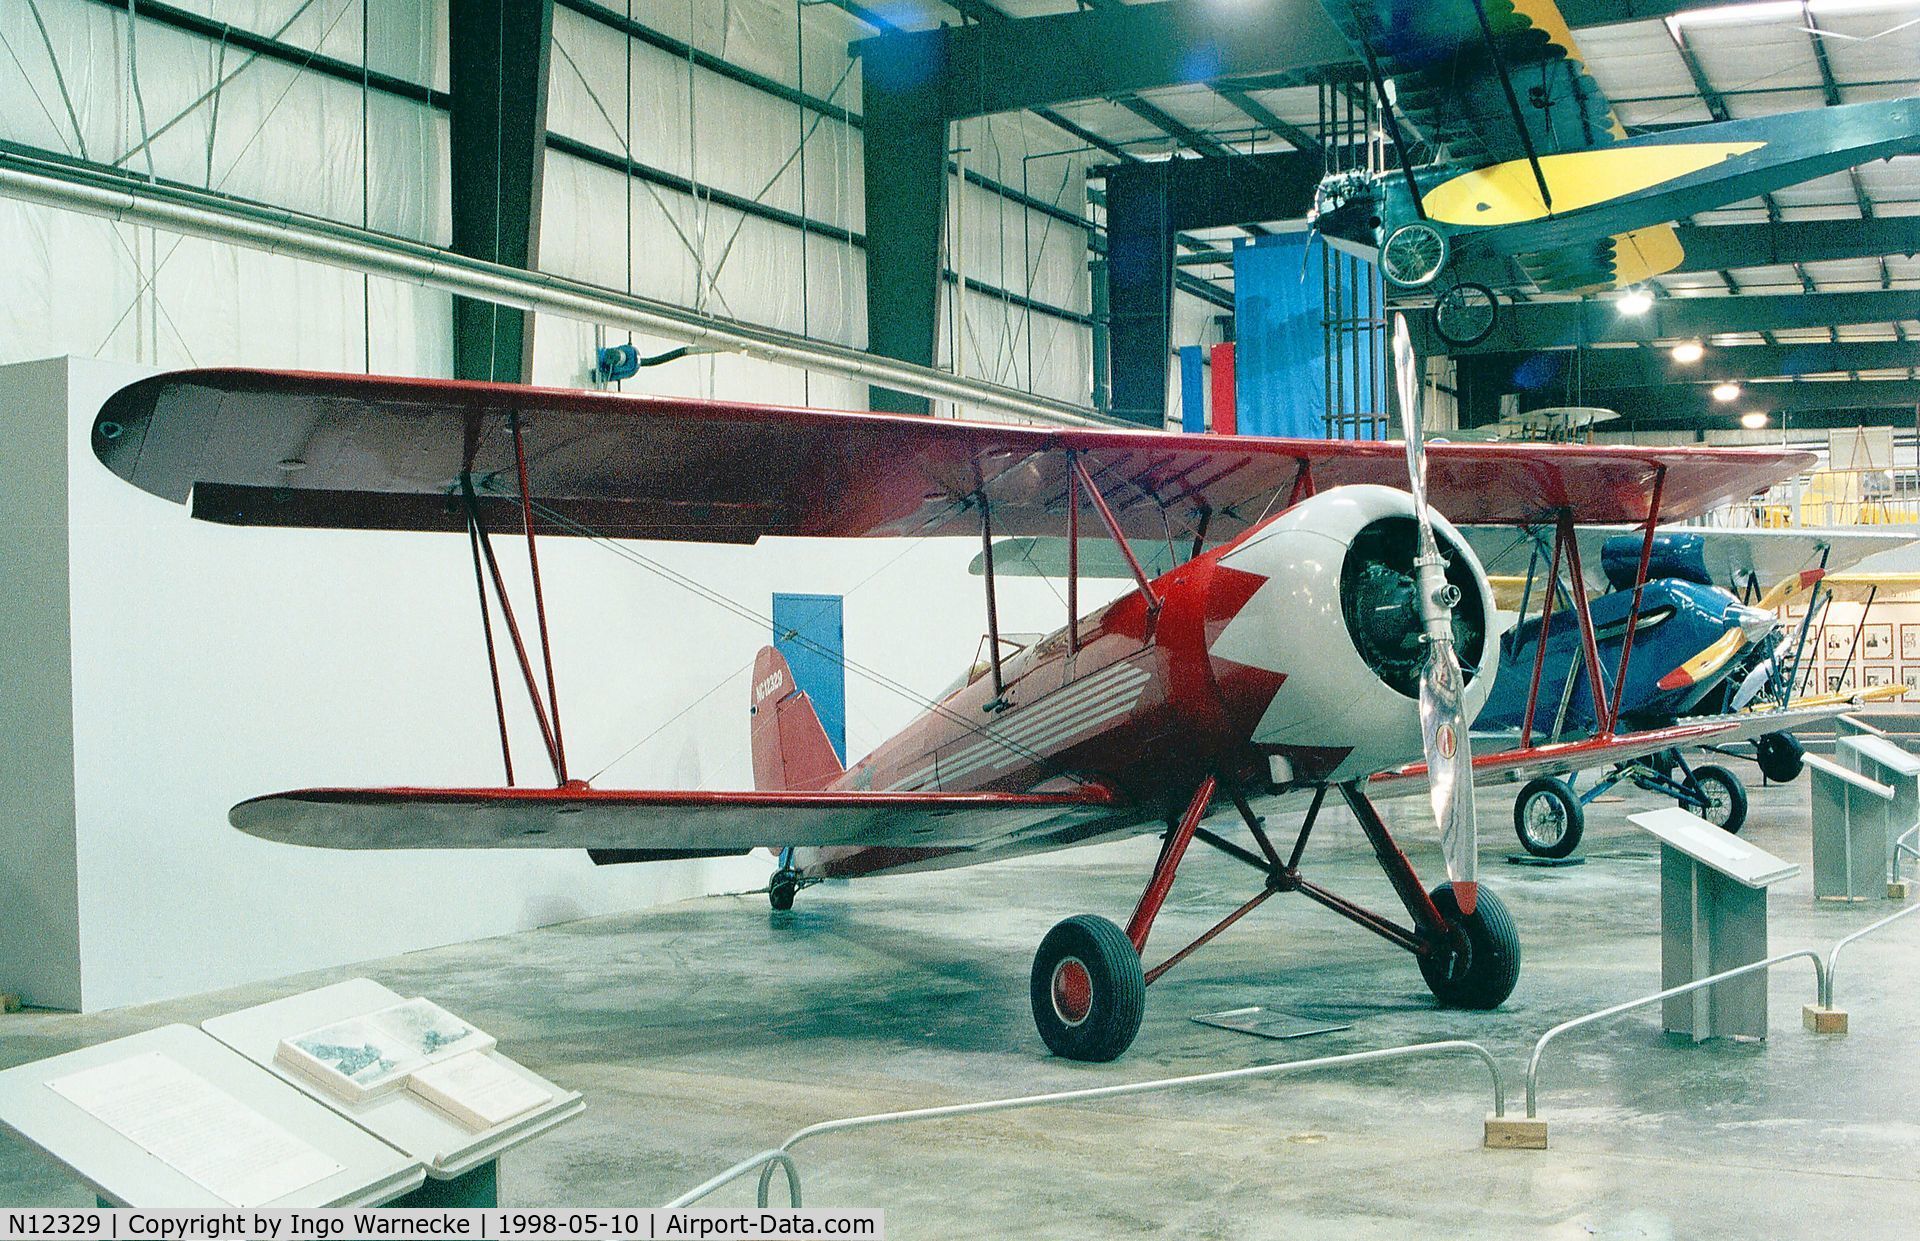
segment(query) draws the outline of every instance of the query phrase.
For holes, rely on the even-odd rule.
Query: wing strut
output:
[[[1608,736],[1614,732],[1612,723],[1607,714],[1608,696],[1599,659],[1598,648],[1571,509],[1563,509],[1558,513],[1558,538],[1566,550],[1573,609],[1580,627],[1583,653],[1596,720],[1596,736]]]
[[[1074,450],[1068,450],[1068,573],[1066,603],[1068,639],[1067,672],[1070,679],[1072,674],[1072,665],[1078,653],[1078,600],[1079,478],[1077,470],[1077,455]]]
[[[1656,470],[1630,608],[1611,701],[1606,713],[1604,736],[1612,736],[1618,722],[1621,701],[1650,562],[1666,479],[1666,468],[1662,466]]]
[[[1005,708],[1005,691],[998,622],[990,502],[984,489],[976,493],[981,515],[981,532],[989,654],[994,693],[992,698],[983,708],[989,712]]]
[[[1409,199],[1418,218],[1422,220],[1427,219],[1418,182],[1413,169],[1412,153],[1403,136],[1395,109],[1387,91],[1387,86],[1370,43],[1363,35],[1358,41],[1365,60],[1370,80],[1379,103],[1382,116],[1395,147],[1402,177],[1409,192]],[[1303,279],[1305,258],[1303,253]]]
[[[1150,613],[1157,614],[1161,607],[1161,601],[1129,544],[1123,531],[1096,484],[1088,473],[1078,454],[1069,455],[1070,470],[1087,492],[1095,508],[1127,562],[1146,601]]]
[[[462,472],[461,484],[471,542],[486,571],[486,579],[479,583],[482,612],[488,639],[487,647],[501,730],[503,757],[506,764],[508,785],[514,782],[496,654],[491,638],[491,623],[487,616],[485,582],[490,581],[527,690],[528,696],[558,783],[563,786],[569,783],[556,730],[557,719],[551,717],[539,689],[534,669],[514,613],[507,590],[473,486],[470,473]],[[543,619],[541,636],[544,644],[545,635]]]
[[[1517,132],[1542,197],[1542,203],[1550,215],[1552,208],[1552,197],[1529,129],[1515,93],[1505,61],[1493,34],[1485,9],[1484,0],[1473,0],[1480,28],[1515,124]]]
[[[1530,681],[1520,740],[1520,748],[1527,749],[1531,746],[1534,719],[1544,668],[1545,653],[1558,590],[1564,538],[1564,532],[1557,530],[1551,560],[1551,566],[1543,596],[1535,659]]]
[[[531,582],[547,688],[547,709],[551,719],[551,747],[556,776],[561,785],[568,783],[568,777],[548,626],[534,532],[526,453],[519,412],[516,408],[508,413],[514,446],[524,531],[527,544]]]
[[[481,534],[469,476],[463,476],[463,488],[467,509],[467,525],[492,691],[496,710],[506,786],[515,784],[510,742],[504,707],[504,699],[488,601],[486,580],[482,565]]]

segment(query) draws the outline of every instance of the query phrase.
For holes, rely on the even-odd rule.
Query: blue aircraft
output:
[[[1707,563],[1707,539],[1697,532],[1663,531],[1655,536],[1639,607],[1626,683],[1619,693],[1619,726],[1636,729],[1669,726],[1684,717],[1725,713],[1755,697],[1749,675],[1764,664],[1779,668],[1779,695],[1793,684],[1773,610],[1745,605],[1734,593],[1715,584]],[[1642,537],[1623,533],[1603,542],[1600,559],[1611,591],[1590,599],[1589,607],[1599,659],[1593,670],[1583,667],[1584,646],[1573,609],[1557,607],[1548,621],[1545,657],[1540,657],[1541,618],[1533,616],[1504,635],[1495,684],[1476,724],[1476,732],[1519,732],[1527,724],[1528,701],[1536,662],[1541,674],[1529,731],[1537,739],[1589,736],[1599,720],[1591,688],[1595,674],[1609,696],[1633,606]],[[1524,787],[1514,807],[1515,833],[1531,855],[1563,859],[1576,849],[1584,828],[1584,806],[1623,780],[1674,797],[1678,804],[1733,833],[1744,825],[1747,803],[1744,786],[1734,772],[1716,764],[1690,765],[1676,749],[1616,766],[1583,793],[1575,793],[1574,778],[1542,777]],[[1801,747],[1785,732],[1760,737],[1756,748],[1762,771],[1771,779],[1790,780],[1799,772]],[[1736,707],[1732,700],[1737,687],[1746,695]]]

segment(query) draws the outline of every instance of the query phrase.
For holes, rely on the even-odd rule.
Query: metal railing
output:
[[[766,1150],[739,1163],[666,1204],[662,1209],[675,1209],[691,1205],[757,1169],[761,1172],[757,1196],[758,1206],[767,1207],[772,1177],[776,1169],[786,1172],[790,1205],[801,1206],[801,1184],[792,1149],[805,1140],[836,1132],[1133,1095],[1246,1079],[1446,1053],[1467,1053],[1482,1061],[1491,1079],[1494,1116],[1505,1115],[1505,1086],[1494,1057],[1480,1044],[1460,1039],[1433,1042],[1139,1082],[859,1116],[817,1123],[798,1130],[776,1148]]]
[[[1829,953],[1819,979],[1819,1002],[1821,1007],[1831,1009],[1833,1005],[1834,985],[1834,975],[1840,951],[1853,942],[1919,910],[1920,903],[1914,903],[1844,937],[1836,943]]]
[[[1542,1057],[1549,1043],[1564,1033],[1635,1009],[1772,967],[1781,963],[1803,957],[1812,961],[1816,975],[1817,994],[1830,995],[1827,980],[1827,964],[1814,949],[1805,948],[1773,956],[1571,1019],[1551,1028],[1536,1042],[1528,1066],[1525,1082],[1526,1116],[1531,1119],[1536,1116],[1537,1084]]]

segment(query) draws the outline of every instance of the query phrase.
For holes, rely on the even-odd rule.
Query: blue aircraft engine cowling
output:
[[[1744,630],[1752,641],[1771,625],[1771,615],[1743,606],[1726,590],[1666,577],[1646,583],[1621,708],[1622,718],[1651,726],[1669,723],[1699,701],[1712,686],[1739,664],[1738,657],[1725,660],[1713,674],[1676,689],[1660,689],[1660,680],[1733,630]],[[1552,735],[1570,676],[1573,686],[1560,735],[1577,736],[1593,732],[1596,721],[1576,616],[1562,605],[1552,617],[1533,726],[1536,739]],[[1540,627],[1537,615],[1503,636],[1495,684],[1475,726],[1482,729],[1519,729],[1525,711]],[[1634,593],[1629,588],[1592,599],[1591,608],[1604,680],[1610,695]]]

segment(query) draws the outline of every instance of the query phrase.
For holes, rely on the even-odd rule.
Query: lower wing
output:
[[[630,860],[738,854],[755,847],[855,845],[964,847],[987,840],[1125,816],[1129,809],[1104,787],[1088,786],[1058,793],[824,792],[721,792],[599,789],[575,787],[312,789],[274,794],[242,802],[230,811],[230,823],[245,833],[276,842],[337,849],[524,848],[608,850],[634,854]]]
[[[1784,710],[1746,712],[1687,720],[1669,726],[1605,738],[1592,738],[1476,754],[1472,764],[1477,784],[1608,766],[1668,749],[1729,744],[1830,719],[1856,708],[1852,699],[1843,702]],[[1409,794],[1426,788],[1426,765],[1414,764],[1372,777],[1368,791],[1384,796]]]

